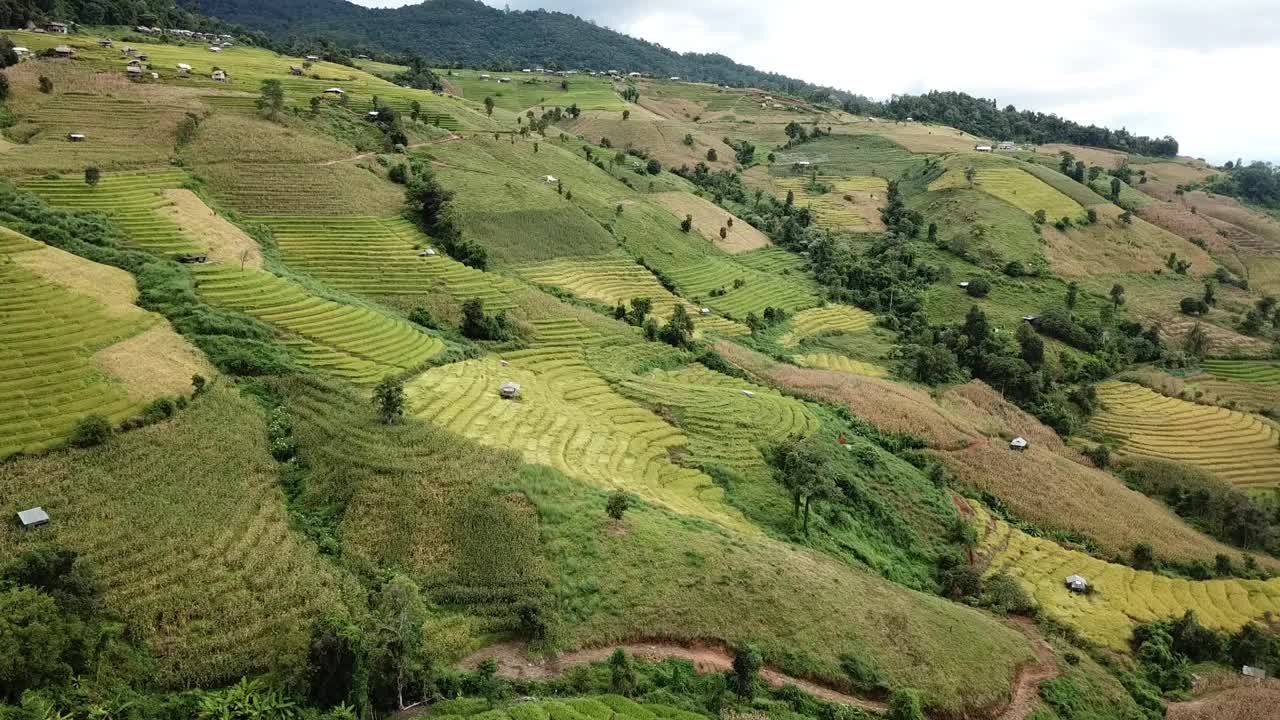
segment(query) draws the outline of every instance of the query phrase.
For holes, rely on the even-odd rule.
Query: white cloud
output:
[[[1280,61],[1280,3],[1268,0],[1082,0],[1066,5],[1038,0],[909,0],[885,3],[850,0],[809,0],[803,3],[717,0],[485,0],[488,4],[523,9],[540,7],[574,13],[615,29],[681,51],[719,52],[760,68],[877,97],[931,90],[959,90],[1087,123],[1127,128],[1136,134],[1177,136],[1183,152],[1219,162],[1240,157],[1280,162],[1280,134],[1274,130],[1274,118],[1280,115],[1280,95],[1270,90]],[[393,0],[360,0],[365,5],[401,5]]]

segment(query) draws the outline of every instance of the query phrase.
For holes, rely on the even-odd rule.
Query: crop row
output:
[[[1094,428],[1116,436],[1123,441],[1122,452],[1182,462],[1201,467],[1230,482],[1241,485],[1280,485],[1280,430],[1256,415],[1169,398],[1137,385],[1126,383],[1106,383],[1097,389],[1103,410],[1091,421]]]
[[[791,320],[790,329],[780,340],[785,345],[793,345],[806,338],[829,333],[857,333],[869,329],[875,323],[875,316],[871,313],[849,305],[834,304],[822,307],[809,309],[797,312]]]
[[[92,353],[147,328],[155,319],[141,313],[122,318],[108,315],[95,300],[50,283],[7,259],[9,252],[38,249],[35,243],[25,247],[11,237],[4,242],[5,256],[0,257],[0,457],[19,451],[44,448],[66,438],[79,417],[94,413],[119,421],[137,412],[138,403],[130,399],[121,387],[104,378],[89,358]]]
[[[743,525],[739,515],[728,507],[719,488],[704,473],[672,464],[667,453],[688,443],[686,436],[649,410],[614,391],[604,379],[584,362],[572,328],[565,326],[553,338],[565,343],[504,354],[505,366],[496,356],[433,368],[406,387],[414,414],[488,446],[514,449],[529,462],[551,466],[573,477],[604,487],[629,490],[678,512],[738,526]],[[499,387],[510,381],[521,386],[517,400],[501,399]],[[540,338],[553,330],[539,328]]]
[[[818,177],[819,181],[831,188],[826,191],[817,192],[810,188],[810,179],[805,177],[783,177],[775,181],[780,188],[793,193],[797,206],[809,206],[816,214],[818,222],[824,226],[856,231],[873,229],[876,225],[868,219],[861,204],[877,202],[876,197],[883,198],[887,183],[883,178],[871,177]]]
[[[983,534],[977,552],[990,560],[986,574],[1006,573],[1017,579],[1043,612],[1058,621],[1071,626],[1088,639],[1122,651],[1127,649],[1133,624],[1182,615],[1187,610],[1193,610],[1205,627],[1234,632],[1246,623],[1280,611],[1280,578],[1266,581],[1231,579],[1196,581],[1157,574],[1099,560],[1084,553],[1065,549],[1051,540],[1031,537],[977,508],[975,522]],[[1076,594],[1065,586],[1065,577],[1081,574],[1094,590],[1088,594]]]
[[[812,306],[818,303],[817,294],[811,284],[799,278],[793,279],[771,275],[716,257],[708,257],[690,264],[671,268],[666,272],[683,295],[734,318],[745,318],[748,313],[762,314],[767,306],[793,311]]]
[[[168,204],[163,191],[182,187],[187,175],[179,171],[162,171],[158,172],[105,174],[96,185],[90,186],[80,178],[39,179],[23,183],[21,188],[39,195],[54,206],[68,209],[101,212],[110,217],[125,233],[130,242],[140,248],[166,254],[192,253],[196,248],[190,240],[184,237],[176,224],[155,211]]]
[[[795,356],[794,359],[797,364],[803,367],[836,370],[858,375],[874,377],[883,377],[888,374],[886,369],[876,364],[853,360],[843,355],[832,353],[813,353]]]
[[[1050,222],[1064,216],[1076,220],[1083,214],[1083,208],[1073,200],[1029,173],[1015,167],[984,167],[975,169],[975,175],[972,187],[983,191],[1024,211],[1029,215],[1033,215],[1039,210],[1044,210]],[[966,169],[954,166],[928,186],[931,191],[944,189],[969,187],[971,183],[965,178]]]
[[[420,365],[443,350],[443,342],[418,330],[411,324],[368,309],[342,304],[310,295],[298,284],[263,271],[237,269],[223,266],[208,265],[195,268],[197,290],[209,301],[236,309],[273,324],[297,336],[287,341],[304,365],[361,383],[374,383],[385,375],[402,372]]]
[[[669,318],[677,304],[683,305],[694,319],[696,330],[729,335],[739,335],[749,332],[744,325],[716,316],[701,316],[697,307],[679,298],[661,285],[652,273],[629,258],[619,257],[601,257],[557,261],[519,268],[518,273],[535,283],[563,288],[583,298],[611,305],[621,303],[629,307],[633,298],[648,298],[652,303],[652,315],[660,324]]]
[[[1276,386],[1280,386],[1280,363],[1260,361],[1226,360],[1205,360],[1204,369],[1214,376],[1226,380],[1234,380]]]
[[[420,252],[432,247],[432,241],[403,218],[283,216],[262,216],[254,219],[270,228],[284,260],[289,264],[335,287],[357,293],[376,296],[429,294],[441,289],[461,301],[479,298],[488,310],[514,307],[508,293],[514,285],[499,276],[470,268],[448,257],[436,247],[434,255],[420,256]]]
[[[752,268],[770,273],[779,274],[803,273],[807,266],[807,261],[799,254],[779,248],[766,248],[740,254],[734,256],[735,261]]]

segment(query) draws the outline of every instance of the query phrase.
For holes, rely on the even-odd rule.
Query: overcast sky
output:
[[[890,2],[741,0],[483,0],[492,5],[565,11],[679,51],[719,52],[755,67],[876,97],[933,90],[959,90],[1024,107],[1152,136],[1171,134],[1181,142],[1181,152],[1219,163],[1239,157],[1280,162],[1280,0],[1077,0],[1067,4],[1039,0],[899,0]],[[360,4],[385,7],[408,4],[394,0],[357,0]]]

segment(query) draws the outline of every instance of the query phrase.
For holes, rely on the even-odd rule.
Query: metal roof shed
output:
[[[49,523],[50,518],[46,511],[40,506],[17,512],[18,519],[21,525],[26,528],[35,527]]]

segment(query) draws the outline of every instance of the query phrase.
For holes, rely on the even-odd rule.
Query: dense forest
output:
[[[1272,209],[1280,209],[1280,167],[1266,162],[1256,161],[1248,165],[1238,162],[1227,162],[1224,167],[1224,173],[1213,177],[1203,184],[1209,191],[1234,197]]]
[[[0,0],[0,27],[22,27],[29,23],[39,23],[52,20],[90,25],[140,25],[187,29],[201,31],[227,31],[228,26],[166,0]]]
[[[975,97],[962,92],[946,91],[932,91],[923,95],[895,95],[887,102],[877,102],[861,97],[845,99],[843,105],[848,112],[879,115],[900,119],[912,118],[916,120],[942,123],[983,137],[1034,143],[1060,142],[1112,149],[1149,156],[1176,156],[1179,148],[1177,140],[1171,137],[1156,138],[1134,135],[1124,129],[1114,130],[1094,125],[1084,126],[1056,115],[1018,109],[1011,105],[999,110],[995,100]]]

